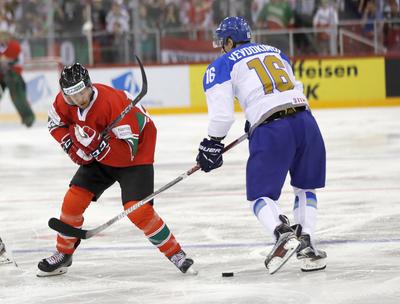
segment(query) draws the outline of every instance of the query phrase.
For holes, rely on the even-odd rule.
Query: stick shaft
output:
[[[130,112],[136,105],[147,93],[147,87],[148,89],[147,81],[147,77],[142,63],[139,58],[140,57],[135,56],[137,60],[141,71],[142,79],[142,88],[138,95],[134,98],[126,108],[119,114],[117,118],[106,127],[102,132],[102,136],[107,136],[108,133],[116,126],[118,122],[122,120],[126,114]]]
[[[89,238],[102,231],[110,226],[114,223],[123,218],[132,212],[145,204],[166,190],[170,188],[186,178],[194,173],[201,168],[197,164],[167,184],[163,186],[145,198],[129,208],[122,212],[105,223],[91,230],[88,230],[86,234],[87,238]],[[240,143],[247,138],[248,134],[243,134],[242,136],[235,140],[225,147],[223,153],[228,151]]]
[[[135,210],[147,203],[154,198],[160,194],[178,183],[194,173],[201,168],[197,164],[191,168],[174,179],[151,194],[145,198],[124,211],[109,220],[103,224],[93,229],[89,230],[85,230],[76,228],[62,222],[58,219],[54,218],[50,219],[49,226],[53,229],[65,235],[79,238],[86,239],[90,238],[109,227],[113,224],[126,216]],[[248,137],[248,134],[246,133],[229,144],[225,147],[223,153],[228,151],[243,141]]]

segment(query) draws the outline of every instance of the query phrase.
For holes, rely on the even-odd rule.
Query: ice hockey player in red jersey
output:
[[[19,56],[21,52],[21,48],[19,42],[11,37],[11,34],[8,29],[0,28],[0,85],[3,92],[8,87],[12,102],[13,102],[17,111],[22,119],[22,123],[28,127],[31,127],[35,120],[35,115],[27,99],[26,86],[25,82],[21,75],[22,71],[22,67],[19,61]],[[0,97],[1,99],[1,92]]]
[[[125,210],[154,192],[154,174],[153,165],[157,131],[153,122],[144,108],[139,103],[103,138],[101,133],[128,105],[133,98],[127,93],[102,84],[92,84],[87,69],[78,63],[66,67],[61,71],[60,83],[61,91],[57,96],[49,112],[48,125],[50,133],[69,156],[79,167],[72,179],[63,201],[60,220],[77,228],[83,227],[83,213],[92,201],[96,201],[104,191],[117,181],[120,185],[123,206]],[[153,208],[153,200],[127,215],[132,223],[142,230],[145,235],[181,272],[186,273],[193,263],[192,259],[186,257],[185,253],[163,220]],[[38,265],[38,277],[64,274],[72,263],[72,255],[81,241],[78,239],[57,234],[56,252],[51,256],[40,261]]]

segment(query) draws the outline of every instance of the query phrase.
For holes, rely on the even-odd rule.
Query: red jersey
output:
[[[83,110],[76,106],[67,104],[61,92],[57,96],[49,112],[48,128],[52,136],[60,143],[62,138],[69,132],[69,126],[79,125],[81,127],[88,126],[100,133],[129,105],[130,101],[124,91],[117,90],[109,86],[98,84],[93,84],[93,89],[94,93],[91,101],[88,107]],[[99,161],[103,164],[115,167],[126,167],[153,163],[156,140],[156,127],[146,111],[141,105],[136,105],[110,132],[109,144],[111,148],[109,153]]]
[[[21,74],[22,70],[22,68],[18,61],[19,61],[19,55],[21,51],[21,48],[19,42],[15,40],[11,39],[5,44],[0,44],[0,56],[4,56],[8,61],[15,62],[15,64],[13,64],[12,69],[19,74]]]

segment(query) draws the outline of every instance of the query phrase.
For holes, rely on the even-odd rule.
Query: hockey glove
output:
[[[92,156],[91,155],[87,155],[80,149],[75,145],[73,143],[70,135],[68,134],[62,138],[61,142],[61,146],[66,153],[67,153],[73,162],[79,165],[85,165],[90,163],[94,160]]]
[[[199,152],[197,156],[196,160],[202,171],[208,172],[221,166],[222,166],[223,162],[222,153],[223,153],[224,145],[223,143],[210,139],[204,138],[202,142],[200,143],[199,148]]]
[[[251,126],[249,121],[247,120],[246,120],[244,128],[244,132],[247,133],[249,133],[250,129]]]
[[[96,160],[100,161],[110,152],[110,147],[107,140],[99,133],[93,129],[87,126],[81,127],[77,125],[73,129],[72,131],[70,126],[70,132],[73,143],[86,154],[90,155],[96,159]]]

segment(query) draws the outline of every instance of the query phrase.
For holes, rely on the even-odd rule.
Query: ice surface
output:
[[[56,235],[47,225],[48,218],[59,216],[61,202],[69,181],[77,168],[60,149],[48,133],[44,122],[36,124],[31,130],[14,123],[0,123],[0,235],[12,251],[19,267],[0,265],[0,304],[38,303],[54,304],[85,303],[252,303],[322,303],[383,304],[400,303],[400,108],[391,108],[350,109],[314,111],[326,141],[327,153],[327,188],[318,191],[319,207],[317,238],[318,246],[328,252],[328,265],[325,271],[313,273],[301,273],[297,259],[293,258],[275,275],[269,275],[263,264],[266,254],[272,243],[272,237],[266,234],[250,211],[245,198],[245,165],[247,154],[246,141],[230,151],[224,156],[224,166],[210,173],[197,172],[160,195],[156,200],[155,208],[163,217],[188,254],[195,260],[199,276],[185,276],[178,272],[171,263],[162,256],[126,218],[116,223],[99,235],[82,242],[74,257],[74,263],[67,274],[58,277],[40,278],[35,277],[37,261],[53,253]],[[156,188],[163,186],[193,166],[198,144],[206,134],[207,115],[154,116],[158,129],[158,141],[156,159]],[[102,196],[100,201],[91,205],[85,215],[85,228],[91,228],[98,226],[122,211],[119,188],[115,185]],[[293,195],[290,186],[286,183],[280,200],[282,208],[292,220]],[[230,142],[243,134],[244,117],[238,113],[237,120],[225,142]],[[235,277],[222,278],[220,273],[234,271]]]

